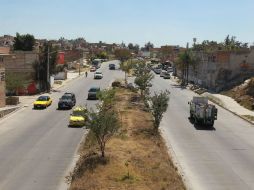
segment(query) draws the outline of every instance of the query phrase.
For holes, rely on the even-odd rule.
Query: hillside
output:
[[[253,110],[254,110],[254,78],[253,78],[246,80],[244,83],[238,86],[237,86],[230,90],[222,92],[223,95],[226,95],[233,98],[234,99],[241,105],[248,109]]]

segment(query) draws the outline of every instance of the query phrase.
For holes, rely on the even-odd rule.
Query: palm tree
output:
[[[182,77],[183,83],[181,83],[185,85],[187,81],[187,85],[188,84],[189,72],[189,68],[191,65],[194,69],[195,67],[195,66],[198,60],[194,55],[192,51],[188,50],[184,51],[184,52],[179,54],[178,57],[177,61],[176,63],[178,67],[182,72]]]

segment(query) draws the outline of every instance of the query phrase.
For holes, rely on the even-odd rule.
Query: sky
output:
[[[167,45],[175,45],[186,46],[186,42],[193,43],[193,38],[197,38],[198,43],[207,40],[223,41],[227,35],[236,36],[238,41],[247,42],[253,45],[254,39],[254,0],[0,0],[1,11],[0,12],[0,35],[6,34],[15,35],[16,31],[22,34],[31,33],[38,39],[58,39],[61,37],[68,39],[73,39],[79,37],[83,37],[89,42],[97,42],[101,41],[109,43],[121,43],[122,41],[127,44],[131,42],[143,45],[150,40],[156,46]]]

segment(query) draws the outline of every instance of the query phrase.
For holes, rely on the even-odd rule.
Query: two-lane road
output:
[[[222,189],[220,190],[245,189],[254,189],[254,127],[245,121],[218,106],[218,119],[215,123],[214,128],[208,129],[196,128],[188,121],[189,113],[189,108],[188,101],[190,101],[195,94],[188,90],[179,88],[175,83],[169,80],[164,80],[157,75],[154,80],[152,90],[156,91],[168,89],[171,93],[169,107],[164,116],[161,126],[162,131],[167,143],[171,146],[180,165],[186,177],[188,182],[194,190],[203,190],[207,189],[212,190]]]
[[[92,86],[99,86],[105,88],[116,78],[123,78],[123,73],[117,70],[113,71],[109,71],[108,67],[108,63],[103,63],[101,69],[105,77],[101,80],[94,80],[91,72],[87,78],[83,76],[70,82],[67,86],[61,88],[59,92],[55,92],[50,95],[53,99],[53,104],[45,110],[33,110],[32,105],[0,121],[0,190],[54,190],[67,188],[64,184],[65,177],[68,173],[71,165],[75,161],[76,153],[79,144],[86,131],[84,128],[67,128],[70,111],[61,111],[57,110],[57,104],[58,100],[64,92],[72,92],[76,94],[77,101],[77,105],[87,105],[89,107],[93,107],[97,101],[86,101],[88,89]]]

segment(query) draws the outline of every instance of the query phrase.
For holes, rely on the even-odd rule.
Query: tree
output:
[[[141,98],[145,99],[144,98],[145,94],[143,93],[149,93],[149,87],[154,76],[150,71],[145,63],[142,62],[140,63],[135,64],[135,67],[134,74],[136,77],[134,82],[138,87],[141,93]]]
[[[101,51],[97,53],[96,57],[100,59],[107,59],[108,57],[108,55],[106,51]]]
[[[10,72],[12,73],[6,73],[6,88],[11,94],[15,94],[15,95],[17,94],[17,90],[21,89],[25,87],[26,77],[26,76],[20,73],[16,73]]]
[[[118,115],[116,111],[114,110],[113,103],[115,95],[115,91],[111,89],[107,90],[105,90],[101,92],[98,96],[102,103],[97,105],[97,107],[98,111],[96,112],[92,110],[88,112],[88,118],[90,118],[87,124],[87,126],[91,131],[93,133],[100,148],[101,155],[104,159],[105,155],[105,152],[106,144],[110,139],[118,130],[120,126],[119,124]]]
[[[120,60],[122,62],[126,61],[127,60],[131,57],[131,52],[127,49],[116,49],[114,53],[116,58]]]
[[[49,90],[49,85],[47,79],[48,55],[48,48],[50,53],[49,60],[49,73],[50,75],[56,73],[57,69],[56,67],[57,53],[57,48],[53,48],[51,44],[47,43],[44,43],[42,47],[40,48],[39,61],[39,62],[34,63],[34,69],[36,72],[36,80],[39,81],[40,88],[42,91],[47,90]]]
[[[189,67],[190,66],[195,69],[195,65],[197,64],[199,60],[195,57],[192,51],[188,50],[185,51],[179,54],[177,59],[176,63],[178,67],[182,72],[183,85],[186,81],[188,84]]]
[[[149,40],[149,42],[145,44],[143,50],[148,51],[152,48],[154,48],[154,46]]]
[[[98,98],[101,102],[102,103],[98,105],[100,110],[104,109],[107,110],[112,109],[113,107],[115,96],[115,90],[113,89],[107,89],[100,91],[98,94]]]
[[[127,60],[129,61],[121,62],[120,65],[121,71],[122,69],[125,73],[125,82],[127,85],[127,81],[128,75],[133,67],[134,67],[135,62],[131,61],[133,60]]]
[[[139,45],[137,44],[136,43],[134,47],[134,51],[137,55],[140,49]]]
[[[18,33],[16,33],[16,37],[14,39],[14,46],[13,44],[14,50],[28,51],[32,51],[35,44],[35,40],[34,36],[29,34],[21,35]]]
[[[94,135],[100,148],[102,158],[103,157],[105,157],[105,152],[106,144],[114,134],[118,131],[119,125],[118,120],[118,116],[116,112],[111,110],[105,110],[103,109],[98,112],[90,112],[89,114],[92,119],[91,120],[88,124],[87,126],[91,131]]]
[[[129,50],[134,50],[134,45],[131,43],[129,43],[128,46]]]
[[[159,127],[163,116],[163,113],[166,112],[167,108],[168,108],[169,96],[170,92],[168,91],[162,91],[159,93],[154,92],[154,96],[150,97],[151,103],[151,112],[153,116],[154,120],[154,128],[157,132]]]

